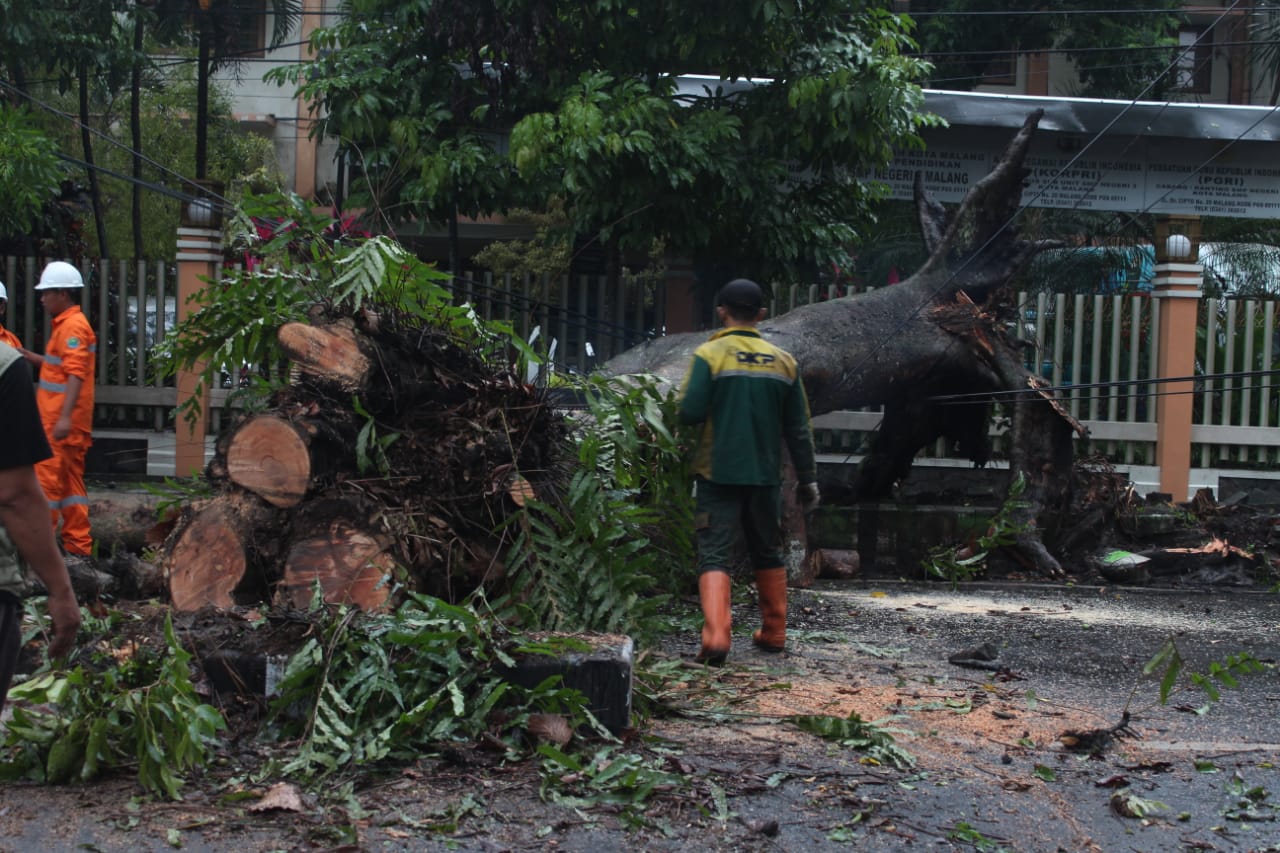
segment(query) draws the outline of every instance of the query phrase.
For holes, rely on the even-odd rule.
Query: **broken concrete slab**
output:
[[[588,710],[612,733],[617,734],[630,727],[634,648],[632,639],[624,635],[582,633],[578,634],[537,634],[531,638],[536,643],[547,643],[550,654],[529,653],[516,655],[516,666],[504,669],[503,675],[511,683],[531,690],[551,677],[560,677],[562,686],[577,690],[586,697]]]

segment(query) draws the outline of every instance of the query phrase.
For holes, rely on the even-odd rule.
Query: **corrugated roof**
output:
[[[953,126],[1018,128],[1033,109],[1045,109],[1045,114],[1039,125],[1041,131],[1087,134],[1096,134],[1106,129],[1108,134],[1129,134],[1176,139],[1229,140],[1274,142],[1280,139],[1280,111],[1273,107],[1196,103],[1131,101],[925,90],[927,110],[944,118]]]

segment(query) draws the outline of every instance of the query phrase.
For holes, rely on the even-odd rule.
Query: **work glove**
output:
[[[798,484],[796,492],[798,502],[804,512],[811,512],[817,508],[820,502],[820,495],[818,485],[816,482]]]

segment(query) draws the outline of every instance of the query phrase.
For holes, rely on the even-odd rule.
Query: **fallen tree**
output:
[[[856,500],[883,498],[909,470],[917,451],[943,437],[979,466],[987,462],[991,451],[987,432],[993,405],[978,395],[973,402],[954,400],[957,395],[1021,391],[1013,407],[1010,475],[1024,474],[1027,485],[1012,521],[1022,527],[1013,552],[1043,574],[1060,575],[1062,566],[1044,545],[1043,534],[1070,501],[1072,434],[1084,429],[1060,407],[1042,379],[1025,368],[1022,347],[1007,331],[1013,312],[1008,282],[1035,254],[1060,243],[1021,240],[1014,225],[1027,172],[1022,163],[1042,112],[1029,116],[991,173],[975,185],[953,213],[927,197],[918,176],[915,195],[918,219],[930,258],[913,276],[898,284],[872,292],[804,306],[761,325],[762,334],[797,356],[813,414],[883,404],[885,417],[851,487]],[[603,368],[614,375],[648,373],[679,383],[694,350],[707,336],[691,333],[658,338],[616,357]]]

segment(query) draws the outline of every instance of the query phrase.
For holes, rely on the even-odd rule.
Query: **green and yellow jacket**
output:
[[[816,481],[816,464],[808,404],[796,361],[789,353],[763,339],[754,327],[735,327],[719,331],[697,348],[682,386],[678,413],[682,423],[703,425],[694,457],[694,473],[719,484],[776,485],[781,482],[781,446],[785,441],[800,483]]]

